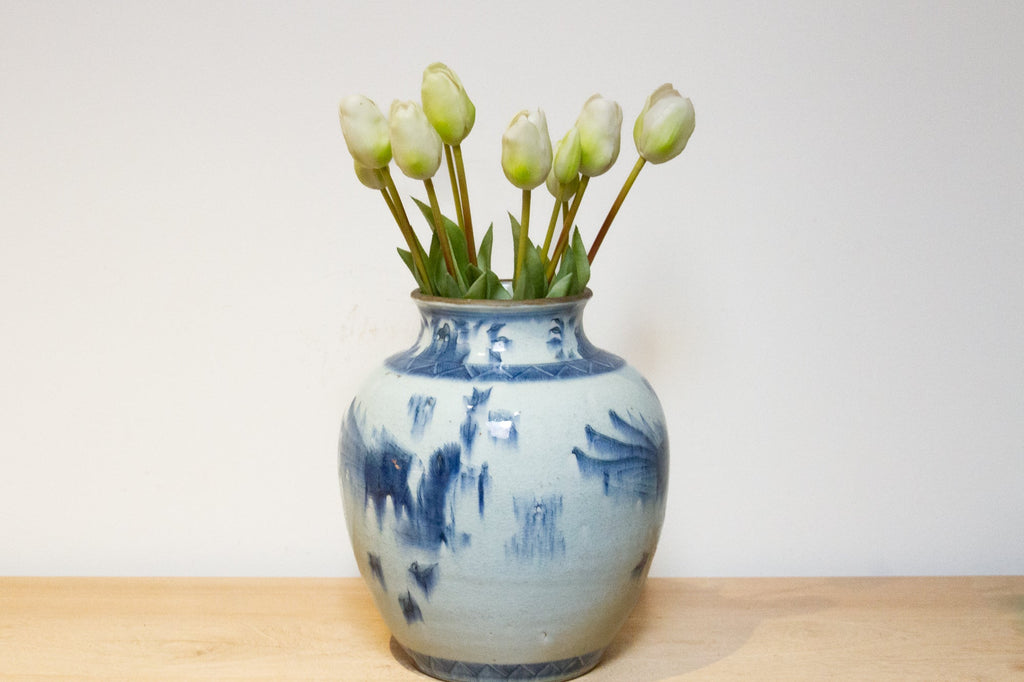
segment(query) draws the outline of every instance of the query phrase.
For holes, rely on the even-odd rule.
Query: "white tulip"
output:
[[[439,62],[430,65],[424,72],[421,89],[422,106],[425,114],[445,144],[454,146],[460,144],[470,132],[475,122],[475,109],[457,75],[449,67]]]
[[[404,102],[394,101],[391,106],[389,124],[391,147],[395,162],[405,175],[413,179],[424,180],[430,179],[437,171],[441,163],[443,146],[440,136],[430,123],[420,106],[414,102]]]
[[[618,103],[595,94],[585,103],[576,123],[580,138],[581,152],[580,172],[584,175],[593,177],[603,174],[614,164],[619,154],[622,119],[622,110]]]
[[[355,173],[360,182],[365,186],[371,189],[375,189],[379,190],[385,188],[385,183],[379,170],[367,167],[356,161],[354,163]]]
[[[569,183],[565,184],[561,183],[556,177],[554,168],[553,167],[546,180],[546,186],[549,192],[552,196],[560,201],[564,201],[574,196],[579,186],[579,175],[575,176]]]
[[[553,171],[556,178],[560,183],[567,185],[578,178],[581,160],[581,148],[579,130],[574,126],[566,134],[556,145],[553,158]]]
[[[523,190],[531,190],[544,183],[552,167],[552,149],[544,112],[539,109],[532,112],[525,110],[518,113],[513,119],[502,138],[502,154],[501,161],[503,170],[510,183]]]
[[[683,151],[695,127],[695,113],[691,100],[683,97],[667,82],[654,91],[647,99],[642,111],[636,120],[633,133],[636,146],[639,153],[646,161],[656,164],[665,162],[673,158]]]
[[[356,162],[368,168],[382,168],[388,165],[392,157],[392,151],[387,122],[377,106],[373,101],[361,95],[352,95],[343,99],[339,107],[339,115],[343,135],[350,153]]]

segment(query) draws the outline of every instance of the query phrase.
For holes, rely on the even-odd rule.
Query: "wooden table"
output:
[[[651,579],[641,602],[599,667],[583,679],[642,682],[660,680],[1024,680],[1024,576],[1012,577],[758,579]],[[58,578],[0,578],[0,679],[111,680],[269,679],[280,680],[426,680],[391,640],[361,581],[354,579]]]

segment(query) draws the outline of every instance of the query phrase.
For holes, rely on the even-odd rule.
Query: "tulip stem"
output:
[[[617,213],[640,172],[646,163],[646,159],[639,157],[609,211],[588,253],[588,261],[592,263],[600,246],[603,241],[608,230]]]
[[[392,215],[397,224],[401,227],[402,224],[398,212],[392,199],[386,188],[381,187],[380,192]]]
[[[461,197],[461,203],[464,221],[463,227],[467,245],[469,262],[474,265],[477,265],[477,257],[466,179],[461,148],[461,144],[452,146],[454,154],[456,168],[458,179],[458,184]]]
[[[465,227],[459,187],[454,164],[451,147],[450,145],[444,145],[444,150],[447,168],[449,173],[449,179],[453,194],[454,206],[458,224],[461,230],[465,233]]]
[[[559,212],[562,207],[562,203],[558,198],[554,202],[553,210],[549,222],[547,231],[543,245],[542,252],[544,259],[547,259],[547,255],[553,238]]]
[[[398,214],[393,202],[388,191],[385,186],[381,186],[379,190],[394,219],[398,222]],[[376,172],[379,174],[379,168]]]
[[[531,190],[525,188],[522,192],[522,208],[517,255],[514,273],[514,282],[517,282],[522,273],[524,265],[526,251],[530,244],[528,234],[530,216],[531,194]]]
[[[589,183],[590,176],[582,175],[571,207],[565,216],[562,229],[553,254],[551,259],[548,264],[546,274],[549,285],[554,277],[558,262],[562,255],[566,247],[573,222],[577,213],[585,191]]]
[[[379,171],[386,187],[381,189],[382,194],[391,211],[408,246],[416,268],[428,295],[434,295],[435,292],[425,265],[425,253],[421,244],[412,228],[393,180],[386,165]]]
[[[449,274],[464,286],[463,279],[461,274],[455,264],[452,254],[452,250],[447,231],[444,224],[432,179],[428,178],[424,180],[432,212],[434,227]]]

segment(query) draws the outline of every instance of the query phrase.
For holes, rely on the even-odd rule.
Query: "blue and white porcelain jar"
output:
[[[583,674],[595,665],[637,601],[656,547],[664,515],[668,464],[668,444],[663,411],[649,383],[620,358],[590,344],[582,328],[582,311],[591,293],[574,297],[525,302],[441,299],[412,294],[423,320],[419,338],[410,349],[390,357],[368,380],[343,418],[338,470],[348,528],[359,567],[392,634],[425,673],[448,680],[530,679],[563,680]]]

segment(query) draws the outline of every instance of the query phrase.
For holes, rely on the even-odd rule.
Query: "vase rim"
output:
[[[474,299],[443,297],[424,294],[417,289],[412,291],[410,295],[417,303],[448,305],[459,307],[509,308],[532,307],[541,307],[583,302],[591,298],[594,292],[589,288],[585,288],[581,293],[570,296],[546,298],[522,299],[518,300],[508,299],[497,300],[493,299]]]

